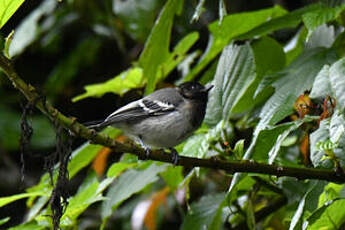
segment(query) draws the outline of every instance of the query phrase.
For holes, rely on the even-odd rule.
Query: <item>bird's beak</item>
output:
[[[211,85],[207,85],[204,90],[205,92],[209,92],[214,86],[214,85],[209,84]]]

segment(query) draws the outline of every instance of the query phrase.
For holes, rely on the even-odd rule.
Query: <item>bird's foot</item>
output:
[[[145,154],[143,155],[140,154],[138,157],[139,160],[145,160],[149,159],[150,155],[151,149],[147,148],[144,148],[145,152]]]
[[[173,165],[174,165],[176,166],[179,160],[179,156],[177,151],[173,148],[169,148],[169,149],[171,152],[172,161]]]

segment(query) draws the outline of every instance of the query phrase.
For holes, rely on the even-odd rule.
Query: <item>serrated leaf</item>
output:
[[[148,185],[158,180],[158,174],[166,170],[167,166],[166,164],[160,165],[153,163],[149,162],[150,166],[143,170],[137,170],[131,169],[122,174],[110,188],[106,194],[107,199],[102,203],[101,214],[103,221],[103,226],[112,213],[122,202],[143,189]]]
[[[25,0],[0,0],[0,28],[3,27],[3,26],[16,11],[21,5],[24,1]]]
[[[332,90],[330,82],[329,73],[330,66],[328,65],[324,65],[324,66],[321,70],[317,75],[313,84],[312,90],[309,96],[311,97],[309,98],[324,98],[328,96],[332,96]]]
[[[342,5],[335,7],[328,7],[323,4],[320,4],[320,9],[316,10],[312,12],[308,12],[304,14],[303,14],[302,18],[305,25],[308,29],[308,38],[314,30],[319,26],[330,21],[334,20],[344,11],[345,7],[344,5]]]
[[[341,111],[344,111],[345,107],[345,93],[344,95],[345,89],[345,58],[342,58],[331,66],[329,73],[330,73],[330,79],[332,88],[337,102],[337,106],[339,106]]]
[[[222,119],[226,121],[228,120],[232,114],[232,110],[255,78],[255,70],[253,53],[249,45],[247,44],[243,46],[237,46],[232,44],[226,47],[225,47],[218,63],[216,74],[214,80],[214,89],[210,92],[205,119],[205,123],[209,125],[215,125]]]
[[[187,230],[191,229],[196,230],[210,229],[209,226],[213,223],[213,229],[218,229],[215,227],[221,225],[220,221],[221,221],[220,215],[218,214],[222,209],[222,204],[224,200],[224,194],[222,193],[220,194],[210,195],[202,197],[200,201],[196,202],[191,205],[191,210],[187,214],[185,218],[181,227],[182,230]],[[217,223],[213,222],[216,221]]]
[[[276,88],[275,92],[265,104],[261,111],[260,116],[261,119],[255,130],[255,135],[261,130],[265,128],[268,125],[272,125],[276,123],[293,112],[292,108],[295,101],[305,91],[310,89],[318,72],[319,72],[323,65],[331,63],[335,60],[336,56],[332,51],[321,49],[314,49],[303,54],[288,67],[283,71],[284,75],[272,85]]]

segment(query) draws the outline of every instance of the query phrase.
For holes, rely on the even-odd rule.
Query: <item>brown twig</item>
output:
[[[67,117],[54,108],[49,102],[45,102],[42,97],[33,86],[26,84],[18,75],[13,67],[11,61],[4,56],[0,54],[0,68],[2,68],[4,72],[12,83],[14,87],[21,91],[22,94],[26,97],[29,102],[36,102],[36,107],[52,120],[58,122],[62,126],[67,129],[75,135],[101,145],[106,146],[112,149],[116,152],[125,152],[134,154],[145,158],[145,150],[132,143],[123,144],[100,134],[98,134],[79,123],[73,118]],[[336,172],[332,170],[284,166],[272,165],[250,161],[227,161],[212,159],[203,159],[181,156],[177,165],[192,167],[200,167],[225,170],[231,173],[241,172],[252,173],[257,173],[270,175],[274,175],[279,177],[284,176],[294,177],[298,179],[313,179],[324,180],[332,182],[343,183],[345,182],[345,175]],[[171,156],[163,151],[157,150],[150,153],[149,159],[158,161],[171,163]]]

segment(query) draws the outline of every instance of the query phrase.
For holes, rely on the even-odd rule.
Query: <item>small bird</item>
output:
[[[170,150],[172,157],[172,162],[176,165],[178,161],[178,153],[173,147],[179,144],[191,136],[194,131],[200,127],[205,115],[208,98],[208,92],[213,88],[213,84],[206,87],[197,82],[185,82],[175,88],[166,88],[158,90],[140,100],[134,101],[120,108],[108,116],[105,120],[93,125],[87,127],[97,130],[110,126],[123,130],[125,134],[137,141],[145,150],[147,158],[152,148],[166,148]]]

